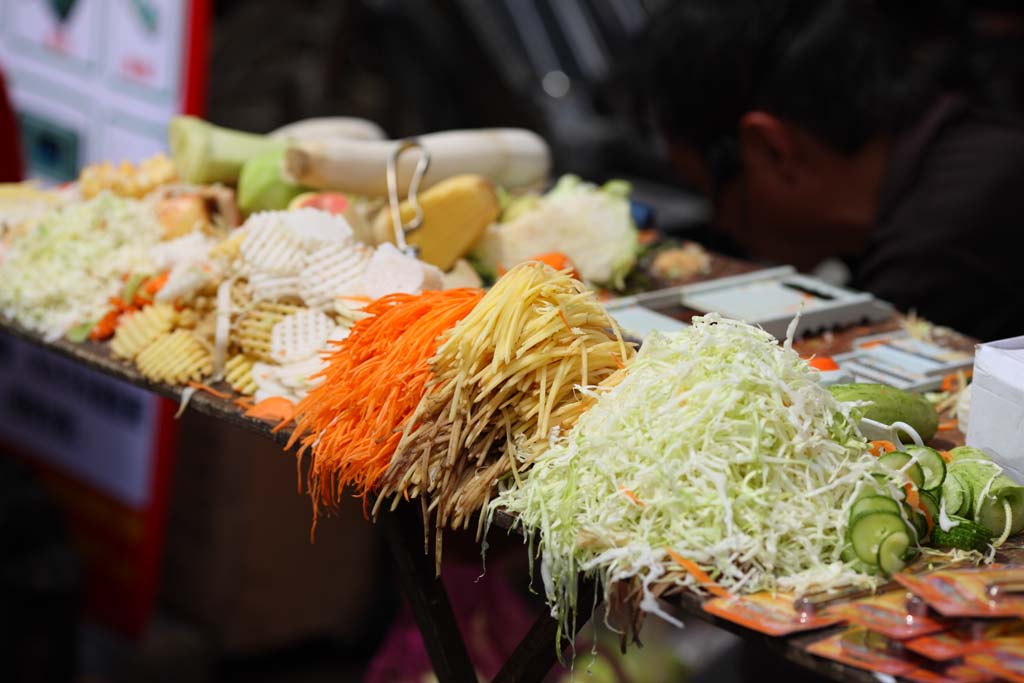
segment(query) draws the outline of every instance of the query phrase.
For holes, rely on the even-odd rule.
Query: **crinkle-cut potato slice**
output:
[[[309,310],[300,306],[292,304],[263,301],[257,303],[239,319],[232,337],[244,353],[255,359],[274,363],[272,352],[272,331],[275,325],[289,315],[302,310]]]
[[[259,388],[252,374],[254,359],[244,354],[236,354],[225,363],[225,381],[237,392],[244,395],[253,395]]]
[[[136,359],[136,364],[142,374],[150,380],[172,384],[184,384],[190,381],[199,381],[213,373],[212,355],[207,347],[194,337],[192,333],[184,330],[178,330],[166,334],[155,340],[139,353]]]
[[[162,302],[157,302],[138,311],[122,317],[116,329],[110,345],[114,355],[121,358],[133,359],[146,347],[155,340],[168,332],[175,326],[178,316],[173,305]]]

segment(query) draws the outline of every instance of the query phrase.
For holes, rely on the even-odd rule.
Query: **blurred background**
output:
[[[356,504],[319,524],[315,544],[309,540],[310,506],[297,489],[295,461],[272,443],[190,412],[177,423],[164,420],[174,408],[143,392],[101,395],[138,405],[139,417],[122,427],[141,443],[121,453],[151,463],[140,476],[142,496],[126,500],[99,483],[68,476],[52,462],[87,458],[75,438],[91,418],[50,404],[72,374],[81,387],[105,387],[95,376],[43,360],[0,339],[5,454],[0,464],[0,681],[361,681],[400,613],[401,602],[378,530],[365,523]],[[107,102],[73,82],[92,77],[106,46],[93,46],[75,63],[76,20],[97,29],[103,0],[0,1],[0,68],[9,82],[28,172],[55,180],[69,179],[90,156],[112,157],[130,140],[142,148],[165,136],[166,111],[191,108],[219,125],[260,132],[313,116],[348,115],[372,119],[395,138],[436,130],[518,125],[538,131],[552,145],[556,175],[568,171],[598,182],[617,177],[633,182],[636,200],[653,207],[658,229],[713,244],[707,204],[674,174],[639,105],[634,76],[646,29],[663,6],[680,0],[219,0],[207,2],[111,2],[141,19],[138,52],[146,55],[147,16],[175,26],[168,61],[185,65],[162,81],[164,67],[128,55],[100,83],[129,115],[108,111]],[[1006,112],[1024,114],[1024,11],[1017,2],[891,1],[888,9],[922,58],[935,65],[948,85]],[[650,631],[647,674],[610,674],[609,680],[738,680],[741,676],[728,654],[732,638],[694,623],[685,632]],[[526,629],[541,604],[527,592],[520,548],[507,569],[522,610],[506,618]],[[46,416],[34,429],[68,437],[39,463],[27,415]],[[139,86],[150,79],[153,92],[174,92],[162,100]],[[41,378],[62,379],[46,392]]]

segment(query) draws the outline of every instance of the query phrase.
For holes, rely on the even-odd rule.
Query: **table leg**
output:
[[[558,627],[557,621],[546,610],[537,620],[495,677],[491,683],[531,683],[542,680],[555,664],[558,650],[563,651],[569,647],[576,634],[587,622],[587,618],[577,618],[574,633],[570,634],[563,633],[557,651],[555,644]],[[592,581],[581,580],[578,595],[577,604],[581,606],[580,615],[584,615],[586,607],[593,605],[595,586]]]
[[[401,588],[410,606],[422,636],[436,675],[440,683],[477,683],[477,678],[441,579],[435,575],[433,559],[423,553],[423,524],[412,505],[400,505],[396,511],[383,513],[380,517],[394,561]]]

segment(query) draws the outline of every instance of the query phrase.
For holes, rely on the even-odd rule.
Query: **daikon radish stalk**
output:
[[[466,173],[482,175],[497,185],[510,189],[538,186],[546,180],[550,169],[550,150],[542,138],[533,132],[520,129],[481,129],[448,131],[423,135],[417,139],[430,154],[431,162],[420,187],[424,190],[446,178]],[[349,140],[335,138],[316,141],[298,141],[291,144],[285,155],[284,176],[296,183],[318,189],[333,190],[367,196],[386,196],[386,167],[388,158],[400,142],[393,141]],[[398,161],[398,186],[402,192],[408,187],[418,158],[418,154],[405,154]]]
[[[243,164],[249,160],[258,156],[283,149],[285,142],[260,135],[219,127],[198,118],[190,116],[175,116],[169,126],[169,142],[175,165],[182,180],[192,183],[203,184],[218,182],[233,183],[237,181]]]

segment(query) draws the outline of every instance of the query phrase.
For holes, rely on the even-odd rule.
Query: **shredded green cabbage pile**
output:
[[[98,319],[105,313],[109,299],[123,288],[122,278],[126,273],[151,271],[152,266],[148,251],[160,239],[162,232],[152,207],[145,203],[104,193],[91,200],[52,210],[23,236],[13,242],[0,263],[0,311],[29,328],[44,334],[49,341],[58,338],[73,326]]]
[[[692,328],[673,334],[653,334],[647,339],[622,383],[602,395],[569,433],[552,438],[552,447],[538,456],[519,487],[510,481],[490,507],[490,514],[502,507],[515,514],[542,556],[542,577],[551,611],[565,623],[574,615],[578,572],[599,577],[607,595],[614,582],[636,579],[644,586],[642,608],[672,621],[656,601],[651,587],[666,575],[666,547],[702,566],[721,585],[737,593],[771,590],[801,592],[847,584],[870,584],[874,579],[857,573],[840,558],[849,512],[858,485],[870,485],[873,462],[847,405],[840,404],[819,383],[815,372],[786,344],[782,346],[760,328],[710,315],[694,319]],[[688,574],[675,581],[697,591],[697,584]]]

